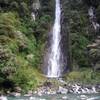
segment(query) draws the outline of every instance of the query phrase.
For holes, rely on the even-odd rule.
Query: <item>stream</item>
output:
[[[58,94],[56,95],[44,95],[40,96],[34,95],[31,97],[27,97],[23,96],[19,97],[8,97],[8,100],[100,100],[100,94],[80,94],[82,95],[76,94],[68,94],[64,95]]]

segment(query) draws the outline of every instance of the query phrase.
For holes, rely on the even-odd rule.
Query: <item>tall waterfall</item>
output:
[[[61,51],[60,43],[61,37],[60,33],[61,31],[61,26],[60,22],[61,18],[61,11],[60,4],[60,0],[56,0],[56,4],[55,15],[55,19],[53,29],[51,35],[52,33],[51,41],[51,45],[49,54],[48,58],[49,56],[48,61],[48,67],[47,65],[48,68],[47,73],[47,77],[59,77],[61,74],[61,68],[60,70],[61,65],[60,67],[61,63],[60,65],[61,61],[60,63]]]

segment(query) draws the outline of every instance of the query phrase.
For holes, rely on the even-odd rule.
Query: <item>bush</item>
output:
[[[22,66],[18,67],[18,68],[16,72],[12,78],[12,79],[15,83],[16,85],[21,87],[23,89],[27,91],[27,90],[31,90],[34,89],[35,85],[37,84],[37,80],[35,78],[34,73],[34,69],[30,67]]]
[[[67,80],[70,81],[77,81],[77,82],[82,80],[84,77],[81,72],[73,71],[74,72],[70,72],[67,77]]]
[[[99,81],[100,75],[99,76],[100,73],[98,72],[93,72],[93,70],[88,68],[83,69],[85,68],[83,68],[78,71],[73,71],[65,75],[65,80],[71,82],[77,82],[85,84],[95,84],[100,83],[100,79]]]

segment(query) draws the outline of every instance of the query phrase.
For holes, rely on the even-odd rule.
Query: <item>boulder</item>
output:
[[[22,89],[18,86],[16,88],[15,86],[15,91],[19,93],[21,93]]]
[[[60,86],[59,87],[58,93],[65,94],[69,93],[68,92],[68,89],[64,88]]]

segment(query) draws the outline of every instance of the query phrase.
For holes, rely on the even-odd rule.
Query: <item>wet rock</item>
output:
[[[98,84],[94,87],[96,87],[96,90],[99,94],[100,92],[100,84]]]
[[[29,90],[31,91],[28,91],[28,94],[33,94],[33,91]]]
[[[12,96],[17,97],[21,96],[21,93],[13,92],[8,95]]]
[[[51,87],[52,85],[52,83],[50,82],[45,82],[43,85],[47,87]]]
[[[21,88],[17,86],[16,88],[15,86],[15,91],[19,93],[21,93],[22,89]]]
[[[68,89],[68,93],[81,94],[85,93],[88,94],[94,93],[98,93],[95,86],[91,85],[87,85],[85,86],[78,84],[73,84],[75,85],[71,85]]]
[[[42,96],[42,92],[38,92],[38,96]]]
[[[33,91],[28,91],[28,93],[23,96],[32,96],[33,95]]]
[[[64,88],[60,86],[59,87],[59,88],[57,92],[57,93],[66,94],[68,93],[68,89]]]
[[[33,94],[37,94],[37,91],[33,91]]]
[[[94,86],[96,85],[85,85],[77,83],[78,84],[74,84],[66,83],[65,85],[65,82],[60,82],[62,83],[57,86],[59,87],[55,87],[55,85],[54,84],[50,82],[49,84],[49,82],[45,82],[42,87],[41,85],[34,93],[35,94],[39,94],[37,95],[42,96],[44,94],[50,95],[57,94],[66,94],[70,93],[77,94],[83,94],[84,93],[89,94],[94,93],[98,93],[99,90],[100,92],[100,88],[99,85]],[[98,92],[97,90],[98,87]]]

